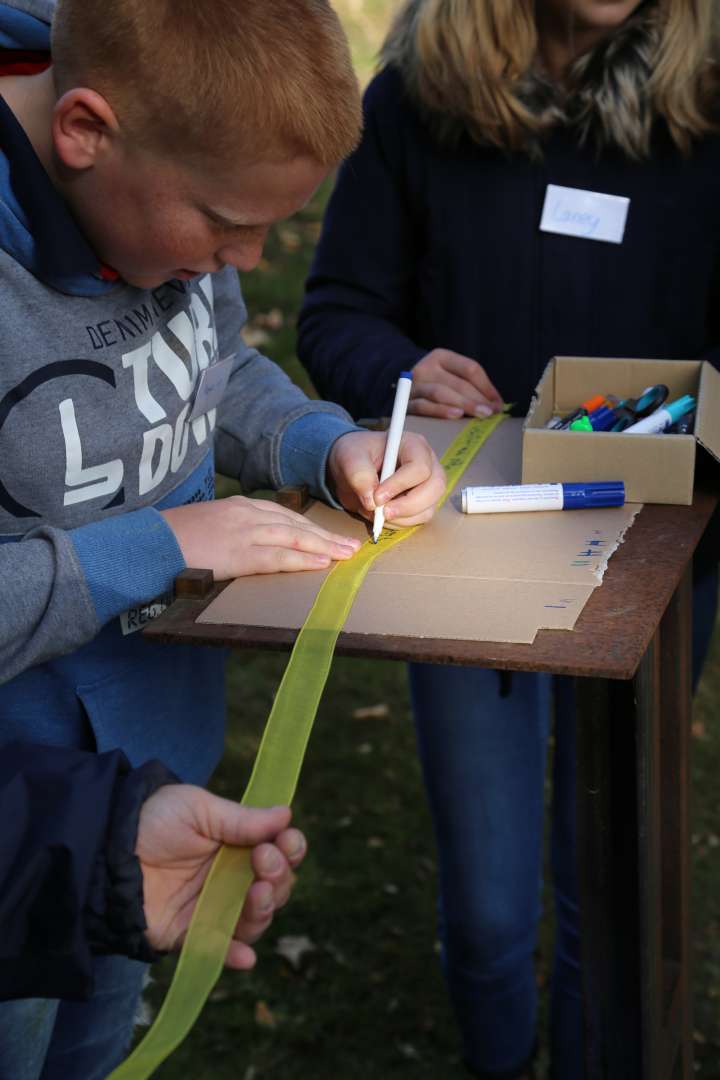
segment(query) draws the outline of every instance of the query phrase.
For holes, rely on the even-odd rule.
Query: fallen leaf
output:
[[[284,324],[284,316],[282,310],[276,307],[265,313],[261,313],[254,316],[251,323],[255,326],[275,331],[281,328]]]
[[[289,962],[295,970],[299,970],[303,956],[307,953],[311,953],[316,951],[316,947],[312,941],[306,936],[302,935],[288,935],[279,938],[276,945],[275,952]]]
[[[267,344],[270,340],[270,335],[263,329],[248,325],[243,329],[242,334],[243,339],[248,346],[252,348],[257,348]]]
[[[221,1002],[230,999],[230,994],[227,990],[220,988],[215,990],[210,994],[209,1001],[212,1002]]]
[[[275,1028],[277,1022],[266,1002],[259,1000],[255,1003],[254,1016],[255,1021],[260,1027]]]
[[[691,729],[692,737],[702,740],[706,738],[706,730],[705,725],[701,720],[692,721]]]
[[[384,892],[389,895],[397,895],[399,891],[398,886],[392,883],[386,883],[383,887]]]
[[[360,744],[357,748],[357,752],[358,754],[366,756],[372,753],[373,747],[371,743],[368,742]]]
[[[301,236],[294,230],[286,227],[278,229],[279,238],[284,248],[288,251],[296,251],[301,245]]]
[[[384,847],[384,840],[380,837],[374,836],[370,836],[367,841],[367,847],[376,849]]]
[[[154,1011],[149,1002],[145,999],[141,999],[138,1004],[134,1020],[134,1024],[139,1027],[147,1027],[151,1025],[154,1018]]]
[[[382,719],[389,716],[390,710],[388,705],[384,703],[374,705],[356,708],[352,714],[353,719],[361,720],[370,719]]]

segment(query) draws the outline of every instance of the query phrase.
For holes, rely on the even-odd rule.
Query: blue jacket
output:
[[[120,953],[148,962],[156,957],[145,941],[141,870],[134,853],[139,813],[144,801],[161,785],[174,782],[175,777],[156,761],[131,771],[124,755],[117,751],[95,754],[28,743],[10,743],[0,755],[0,885],[0,1000],[28,997],[81,999],[92,992],[92,954]]]

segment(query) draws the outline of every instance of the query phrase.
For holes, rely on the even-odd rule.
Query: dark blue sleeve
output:
[[[145,942],[141,871],[134,852],[140,806],[156,788],[176,779],[157,761],[132,770],[121,751],[98,754],[28,743],[11,743],[0,752],[0,864],[0,999],[35,997],[79,999],[92,993],[92,953],[119,952],[150,961],[155,955]]]
[[[390,415],[396,380],[401,371],[411,368],[427,351],[407,336],[411,322],[419,233],[406,192],[407,166],[403,158],[402,139],[404,120],[399,76],[393,71],[385,71],[373,81],[365,96],[365,130],[360,148],[342,165],[326,214],[322,232],[306,288],[306,295],[299,319],[298,354],[321,395],[342,405],[355,417]]]

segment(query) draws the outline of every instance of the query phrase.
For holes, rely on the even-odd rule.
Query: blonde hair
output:
[[[433,116],[439,137],[453,137],[465,129],[474,140],[510,151],[536,149],[543,134],[560,121],[574,122],[582,141],[593,126],[599,142],[616,142],[631,158],[648,156],[654,120],[663,117],[676,147],[687,153],[694,139],[714,129],[713,114],[718,86],[718,66],[711,58],[715,31],[711,0],[646,0],[620,29],[571,65],[564,89],[553,88],[538,70],[538,40],[534,0],[405,0],[383,46],[382,59],[399,67],[416,98]],[[616,43],[620,34],[627,35],[624,49]]]
[[[344,32],[328,0],[109,0],[59,0],[53,22],[52,49],[54,75],[58,95],[78,85],[96,90],[109,101],[123,130],[148,148],[177,156],[232,153],[256,160],[306,155],[331,168],[356,146],[362,124],[359,93]]]

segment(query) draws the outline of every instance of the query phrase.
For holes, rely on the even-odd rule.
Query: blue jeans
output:
[[[104,1080],[127,1054],[147,965],[119,956],[97,957],[95,964],[95,994],[88,1002],[74,1002],[31,999],[0,1003],[0,1080]]]
[[[553,765],[553,799],[550,853],[556,920],[555,952],[550,1001],[550,1044],[553,1080],[580,1080],[584,1076],[575,831],[575,725],[573,680],[515,672],[508,696],[500,696],[500,675],[481,669],[411,665],[410,682],[420,756],[438,848],[440,933],[444,971],[463,1040],[465,1060],[479,1075],[511,1077],[526,1072],[536,1038],[536,989],[533,957],[540,913],[546,752],[550,723],[550,699],[555,698],[555,741]],[[696,686],[716,620],[718,592],[717,563],[697,561],[693,592],[693,678]]]
[[[420,755],[438,847],[440,931],[444,971],[463,1040],[465,1061],[482,1076],[522,1074],[531,1058],[536,1036],[536,986],[534,956],[541,902],[544,784],[552,678],[520,672],[513,675],[511,694],[501,698],[499,674],[489,670],[412,665],[410,679]],[[581,1001],[575,851],[575,724],[572,679],[555,679],[556,714],[554,772],[554,805],[551,850],[557,922],[551,1026],[554,1061],[562,1063],[562,1080],[582,1077]]]

